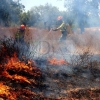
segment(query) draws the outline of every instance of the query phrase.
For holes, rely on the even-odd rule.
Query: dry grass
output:
[[[40,29],[32,27],[32,28],[30,27],[26,29],[25,37],[25,41],[30,43],[34,43],[32,44],[36,43],[39,44],[40,42],[38,41],[45,41],[49,43],[51,51],[56,51],[59,47],[59,46],[63,44],[66,48],[67,47],[70,45],[74,45],[74,53],[78,51],[79,53],[79,50],[81,54],[82,51],[80,50],[84,49],[85,50],[89,48],[90,49],[92,53],[96,54],[100,54],[100,47],[99,43],[100,39],[100,28],[97,27],[93,28],[95,27],[91,28],[85,28],[85,32],[82,34],[80,34],[80,30],[79,29],[75,32],[73,33],[75,34],[68,34],[67,39],[68,40],[64,43],[66,44],[60,43],[58,41],[61,35],[61,32],[59,31],[49,31],[45,29]],[[18,27],[12,27],[8,28],[0,27],[0,37],[3,38],[5,37],[3,36],[12,37],[14,38]],[[41,45],[45,47],[43,48],[46,48],[45,44],[43,44]]]
[[[80,30],[79,29],[75,32],[73,33],[75,34],[68,34],[67,39],[68,40],[64,43],[66,44],[60,43],[58,41],[61,35],[61,32],[59,31],[49,31],[45,29],[40,29],[32,27],[32,28],[30,27],[26,29],[25,37],[25,41],[30,43],[33,44],[35,43],[39,45],[40,42],[38,41],[44,41],[48,42],[50,47],[50,51],[53,52],[59,49],[61,45],[62,46],[64,45],[66,48],[72,45],[74,45],[74,50],[72,50],[74,53],[78,51],[79,53],[79,50],[81,54],[82,50],[81,52],[82,49],[86,50],[87,48],[88,47],[91,51],[92,52],[95,54],[100,54],[100,47],[99,43],[100,39],[100,28],[97,27],[93,28],[85,28],[85,32],[82,34],[80,34]],[[11,28],[0,27],[0,38],[4,38],[4,36],[11,37],[15,38],[13,37],[15,37],[15,33],[17,32],[18,27],[9,27]],[[47,48],[45,45],[47,45],[47,43],[42,43],[42,45],[44,48],[41,49],[44,49],[42,52],[46,51],[45,50],[46,47]]]
[[[91,62],[92,61],[87,62],[90,58],[88,58],[88,53],[100,54],[99,53],[100,50],[99,45],[99,39],[100,41],[99,35],[100,29],[98,28],[86,28],[85,31],[86,32],[82,34],[78,34],[79,32],[79,30],[77,30],[77,32],[73,34],[68,35],[67,40],[67,42],[70,41],[68,45],[66,46],[74,44],[75,46],[74,50],[76,51],[74,52],[78,51],[79,55],[81,52],[80,58],[82,59],[76,59],[78,63],[78,64],[75,65],[75,62],[73,66],[75,67],[73,73],[67,73],[65,69],[67,69],[67,67],[72,67],[70,66],[58,66],[48,65],[48,68],[44,71],[46,71],[44,75],[47,78],[45,82],[50,85],[49,86],[48,91],[53,94],[48,96],[56,99],[57,98],[60,100],[89,100],[93,99],[94,100],[99,100],[100,94],[100,89],[98,85],[100,81],[98,78],[98,77],[100,70],[97,69],[98,64],[100,64],[99,62],[97,65],[97,61]],[[59,47],[59,43],[57,41],[59,38],[61,34],[60,31],[56,32],[50,31],[44,29],[30,28],[29,29],[27,28],[25,36],[25,40],[29,42],[40,41],[47,41],[52,47],[53,45],[53,49],[57,49]],[[17,28],[2,28],[1,26],[0,30],[1,38],[4,38],[4,35],[8,37],[10,37],[10,36],[14,38],[14,35],[17,30]],[[8,80],[8,77],[11,82],[12,80],[12,75],[7,75],[10,73],[3,72],[1,76],[1,78],[4,74]],[[26,82],[29,86],[30,84],[30,83],[24,76],[22,81]],[[33,95],[28,92],[30,91],[23,90],[23,91],[19,90],[20,92],[19,94],[23,93],[26,94],[23,92],[25,91],[31,95]],[[18,81],[20,83],[19,79],[23,77],[19,77],[14,77],[14,79]],[[16,66],[15,62],[12,67],[9,70],[16,68]],[[45,94],[42,94],[46,96],[45,92],[47,92],[47,90],[45,88],[42,92]],[[88,75],[88,68],[91,75],[89,77],[85,76]],[[0,84],[1,86],[5,88],[6,86],[7,85]],[[87,64],[87,69],[84,69],[85,64]],[[25,100],[29,100],[28,96],[27,97]],[[88,51],[86,50],[90,50],[89,52],[85,52],[83,51]],[[9,94],[9,87],[7,93]],[[20,71],[22,71],[22,70],[19,66]],[[49,100],[47,98],[43,100]],[[95,88],[97,85],[98,89]],[[31,73],[28,71],[28,72],[30,75]],[[20,61],[20,65],[22,64]],[[27,71],[26,69],[25,72],[27,72]],[[10,58],[9,62],[11,60]],[[65,91],[62,90],[66,89],[65,90]],[[31,99],[34,100],[36,99]],[[52,100],[54,99],[49,99]],[[45,47],[44,45],[43,47]],[[3,54],[5,54],[4,52]],[[82,64],[83,62],[83,66]],[[13,67],[14,65],[15,67]],[[52,68],[53,66],[53,70]],[[24,67],[23,70],[24,71]],[[87,59],[84,59],[85,58]],[[81,68],[82,67],[84,68]],[[4,91],[5,93],[5,90]],[[65,99],[64,98],[65,96]]]

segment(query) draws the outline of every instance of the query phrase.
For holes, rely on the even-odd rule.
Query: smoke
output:
[[[74,21],[74,22],[78,23],[78,27],[81,28],[82,33],[83,32],[85,27],[100,26],[99,22],[97,21],[100,19],[99,15],[100,11],[99,7],[100,5],[99,1],[89,0],[80,0],[82,1],[76,0],[72,0],[68,1],[70,0],[65,0],[65,3],[64,4],[66,8],[68,13],[71,13],[72,16],[75,16]]]
[[[99,28],[91,27],[93,28],[85,28],[85,30],[84,34],[78,34],[79,32],[78,33],[79,29],[76,33],[68,35],[66,41],[60,42],[59,43],[59,39],[61,35],[61,33],[59,32],[55,32],[51,31],[49,35],[48,32],[48,31],[43,29],[39,30],[41,29],[29,29],[31,30],[31,34],[33,38],[32,39],[33,42],[30,47],[30,51],[33,52],[33,56],[35,54],[37,58],[40,57],[49,57],[51,56],[59,59],[62,58],[66,59],[66,60],[70,61],[70,56],[73,55],[82,54],[84,51],[89,50],[90,53],[94,54],[98,54],[100,53],[100,49],[99,42],[100,38],[99,34],[100,30]],[[28,40],[32,40],[29,37],[28,35]],[[46,38],[43,37],[47,36],[46,37]]]
[[[20,13],[21,13],[23,9],[23,5],[18,2],[19,1],[9,0],[0,0],[0,13],[1,11],[0,16],[0,25],[5,26],[9,26],[13,24],[18,24],[19,20]]]

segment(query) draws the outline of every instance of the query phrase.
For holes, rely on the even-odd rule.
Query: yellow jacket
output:
[[[63,22],[57,29],[57,30],[60,29],[60,31],[66,31],[66,24]]]

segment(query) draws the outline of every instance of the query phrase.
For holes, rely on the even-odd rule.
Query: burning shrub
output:
[[[38,98],[43,98],[38,95],[38,97],[36,93],[34,93],[35,88],[38,88],[42,86],[41,80],[42,76],[42,74],[39,68],[37,68],[34,62],[35,61],[30,60],[28,55],[27,54],[28,50],[28,46],[25,42],[24,44],[18,43],[12,39],[4,39],[0,40],[0,80],[0,97],[4,99],[11,100],[23,100],[21,99],[28,100],[35,100],[33,99],[37,97]],[[23,44],[23,48],[21,48],[22,46]],[[26,52],[26,56],[25,54]]]

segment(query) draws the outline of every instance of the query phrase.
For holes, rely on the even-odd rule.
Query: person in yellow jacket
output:
[[[68,34],[66,27],[66,25],[62,19],[62,16],[58,16],[57,20],[60,25],[58,28],[54,29],[51,30],[55,31],[60,30],[62,34],[61,39],[60,37],[60,41],[66,40],[67,32]]]
[[[17,41],[24,42],[24,37],[25,33],[26,25],[27,24],[23,23],[19,26],[21,27],[17,30],[19,31],[17,32],[15,37]]]

